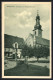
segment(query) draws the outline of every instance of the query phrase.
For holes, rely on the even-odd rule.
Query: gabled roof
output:
[[[49,46],[50,42],[49,40],[42,38],[41,38],[37,36],[36,37],[36,43],[39,44]]]
[[[34,38],[34,35],[30,33],[29,36],[32,36],[30,37]]]
[[[16,42],[18,43],[18,47],[21,48],[22,48],[22,47],[24,44],[24,39],[22,38],[10,35],[4,34],[4,47],[7,48],[13,48],[13,44]]]
[[[37,36],[36,37],[36,43],[39,44],[49,46],[50,42],[51,41],[43,38],[41,38]],[[34,35],[32,34],[29,35],[33,38],[34,38]]]

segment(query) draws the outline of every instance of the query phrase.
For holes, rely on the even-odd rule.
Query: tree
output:
[[[42,52],[41,47],[36,48],[38,47],[34,47],[34,55],[37,59],[37,62],[41,56],[42,58]]]
[[[33,52],[34,50],[34,55],[37,59],[38,62],[39,58],[44,57],[46,57],[46,59],[49,55],[49,48],[47,47],[34,47]]]
[[[25,44],[22,50],[22,54],[24,58],[26,56],[30,57],[35,56],[37,59],[38,62],[39,58],[44,57],[46,57],[46,59],[49,55],[49,48],[45,47],[37,47],[31,48],[33,47],[29,47],[26,45]]]
[[[22,55],[23,57],[27,56],[30,57],[34,56],[33,52],[33,48],[31,47],[26,46],[28,45],[24,45],[24,47],[22,49]]]
[[[44,47],[43,50],[44,57],[46,57],[46,60],[49,55],[50,51],[48,47]]]

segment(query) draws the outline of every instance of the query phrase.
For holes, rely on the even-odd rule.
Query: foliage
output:
[[[45,47],[37,47],[39,48],[35,47],[34,48],[34,56],[37,57],[37,62],[38,60],[38,59],[42,57],[46,57],[46,59],[49,55],[49,48]]]
[[[47,47],[37,47],[31,48],[33,47],[27,47],[29,46],[25,45],[22,50],[22,54],[24,58],[26,56],[32,57],[33,56],[37,57],[37,62],[38,60],[38,59],[42,57],[46,57],[46,59],[49,55],[49,48]]]
[[[35,55],[33,55],[33,51],[32,47],[27,47],[29,46],[25,45],[24,46],[22,49],[22,55],[23,57],[27,56],[31,57]]]
[[[45,47],[41,48],[43,49],[42,52],[43,52],[43,56],[47,58],[48,57],[50,52],[49,48]]]

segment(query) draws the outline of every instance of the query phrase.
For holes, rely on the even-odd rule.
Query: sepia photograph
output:
[[[51,78],[52,70],[52,60],[51,43],[51,26],[52,28],[51,23],[51,2],[2,2],[2,78],[45,78],[43,79],[47,78]]]

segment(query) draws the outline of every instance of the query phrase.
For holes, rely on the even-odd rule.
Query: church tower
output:
[[[44,30],[40,29],[43,27],[40,25],[40,17],[38,13],[38,12],[37,10],[36,22],[35,27],[34,25],[34,29],[33,32],[34,30],[34,35],[39,37],[42,38],[42,31]]]
[[[35,47],[36,43],[36,36],[40,37],[41,39],[42,37],[42,31],[44,30],[40,29],[43,27],[40,25],[40,17],[38,13],[38,12],[37,10],[36,22],[36,24],[35,24],[33,32],[34,32],[34,37],[33,44]]]

